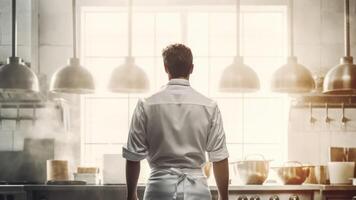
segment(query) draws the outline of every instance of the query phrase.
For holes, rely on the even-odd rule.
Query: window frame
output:
[[[233,94],[221,96],[207,95],[211,98],[216,99],[237,99],[246,101],[247,99],[252,98],[262,99],[265,98],[284,98],[285,95],[277,94],[269,94],[268,96],[264,96],[264,94],[256,93],[250,94]],[[82,113],[85,108],[85,103],[84,105],[85,98],[127,98],[130,105],[130,98],[137,98],[147,96],[147,94],[114,94],[103,92],[105,93],[101,93],[81,96]],[[112,12],[118,11],[123,12],[127,12],[126,4],[119,4],[125,7],[115,8],[93,8],[81,7],[81,12],[83,17],[83,12],[92,12],[93,10],[101,12],[105,12],[108,10]],[[83,143],[82,139],[85,138],[85,130],[86,132],[85,123],[85,119],[82,119],[81,144],[81,163],[83,163],[84,153],[85,144]],[[287,136],[288,130],[286,130],[285,138],[281,139],[285,142],[279,145],[284,145],[283,148],[286,152],[283,152],[283,159],[286,160],[288,152],[288,143]],[[148,12],[146,13],[156,12],[160,11],[161,7],[157,6],[153,7],[150,7],[150,11],[145,10],[141,7],[133,8],[138,12]],[[176,7],[170,7],[168,12],[180,12],[181,16],[182,17],[186,11],[186,7],[182,6]],[[202,12],[212,12],[210,11],[219,12],[234,12],[234,7],[232,6],[228,10],[222,9],[210,8],[211,10],[205,10]],[[285,5],[285,2],[276,0],[277,4],[265,4],[261,3],[257,5]],[[190,6],[189,11],[199,10],[198,7]],[[78,35],[82,36],[83,24],[84,23],[80,23],[80,34]],[[81,57],[85,64],[84,53],[80,52]],[[243,147],[246,144],[243,140],[241,143],[235,143],[237,144],[242,144]],[[81,48],[85,48],[84,44],[80,44]],[[130,120],[130,110],[128,114],[129,122]],[[151,56],[153,59],[160,56]],[[185,38],[183,33],[182,35],[183,39]],[[234,144],[234,143],[226,142],[229,144]],[[230,58],[230,55],[225,57]],[[213,57],[209,55],[208,58]],[[247,10],[242,12],[248,12]],[[125,143],[119,143],[120,145]],[[244,3],[249,2],[248,0]],[[259,144],[259,143],[252,143],[255,144]],[[185,30],[181,32],[186,32]],[[81,39],[78,41],[82,41]],[[260,143],[263,144],[267,143]]]

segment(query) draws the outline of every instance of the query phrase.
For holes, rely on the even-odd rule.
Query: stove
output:
[[[320,187],[316,186],[308,185],[243,185],[245,186],[239,185],[241,186],[229,186],[229,199],[236,200],[312,200],[319,199],[320,193]],[[212,194],[213,196],[213,200],[218,200],[217,187],[211,187]]]
[[[242,194],[241,192],[232,193],[229,197],[230,199],[237,200],[313,200],[314,198],[314,193],[312,192],[304,192],[306,191],[300,192],[286,192],[276,191],[274,192],[260,192],[246,193]]]

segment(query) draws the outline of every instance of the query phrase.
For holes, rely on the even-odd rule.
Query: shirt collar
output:
[[[186,86],[190,86],[189,80],[183,79],[171,79],[170,81],[169,79],[168,85],[179,85]]]

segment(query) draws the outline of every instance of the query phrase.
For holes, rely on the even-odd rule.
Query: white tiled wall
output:
[[[342,114],[342,108],[329,109],[329,116],[332,120],[329,124],[325,122],[326,114],[326,110],[323,108],[319,108],[313,109],[313,116],[317,121],[313,124],[309,123],[310,115],[309,108],[292,108],[290,115],[289,133],[288,142],[289,148],[288,156],[290,160],[298,160],[306,163],[319,164],[326,164],[329,160],[329,149],[331,146],[336,147],[356,147],[356,109],[345,109],[345,116],[351,120],[343,126],[341,122]]]
[[[31,60],[31,0],[17,0],[17,27],[18,27],[17,31],[18,52],[18,56],[25,60],[23,61],[30,62]],[[0,3],[0,62],[6,62],[6,59],[10,56],[11,50],[11,1],[1,0]]]

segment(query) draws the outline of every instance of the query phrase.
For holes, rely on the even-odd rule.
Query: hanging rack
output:
[[[309,106],[309,102],[313,102],[314,107],[317,108],[325,108],[325,104],[327,104],[329,108],[333,109],[334,108],[342,108],[343,103],[345,108],[356,108],[356,95],[341,95],[321,94],[305,94],[307,95],[299,96],[290,96],[293,98],[291,103],[292,107],[297,108],[306,108]]]

